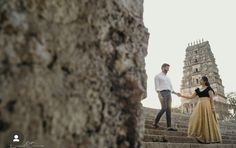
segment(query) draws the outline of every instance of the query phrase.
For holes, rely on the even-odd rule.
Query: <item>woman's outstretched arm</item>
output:
[[[190,96],[185,96],[181,94],[178,96],[181,97],[188,99],[192,99],[196,97],[196,92],[195,92]]]

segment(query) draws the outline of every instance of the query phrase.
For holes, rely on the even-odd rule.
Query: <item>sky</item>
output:
[[[145,59],[146,65],[146,72],[148,77],[147,84],[147,97],[142,102],[143,106],[154,108],[160,108],[159,100],[155,91],[154,80],[155,75],[161,72],[161,65],[164,63],[170,63],[170,68],[168,75],[171,80],[174,90],[179,92],[183,73],[184,60],[185,56],[185,51],[189,43],[193,42],[200,39],[205,41],[209,41],[212,51],[216,60],[216,63],[219,70],[220,77],[225,88],[225,93],[236,91],[236,68],[235,64],[236,62],[235,58],[236,42],[236,1],[234,0],[144,0],[144,24],[150,33],[148,47],[148,54]],[[178,107],[181,103],[179,98],[172,94],[172,107]]]

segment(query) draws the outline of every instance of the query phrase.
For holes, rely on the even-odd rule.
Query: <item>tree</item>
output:
[[[236,92],[231,92],[227,94],[227,100],[230,106],[230,108],[229,109],[234,111],[232,112],[231,113],[231,117],[236,120]]]

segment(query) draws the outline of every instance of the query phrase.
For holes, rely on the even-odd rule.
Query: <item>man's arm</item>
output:
[[[158,95],[158,97],[161,101],[163,98],[160,92],[160,84],[158,78],[158,76],[156,76],[154,80],[155,84],[155,89]]]
[[[172,91],[173,94],[177,95],[181,94],[174,91]]]
[[[171,94],[172,93],[178,96],[181,94],[176,92],[175,92],[173,88],[173,86],[169,78],[170,85],[171,90]]]
[[[158,76],[155,76],[154,81],[155,85],[155,89],[158,93],[158,90],[160,94],[160,83],[158,79]]]

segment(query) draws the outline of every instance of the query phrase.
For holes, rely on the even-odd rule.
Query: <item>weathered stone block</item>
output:
[[[20,131],[24,134],[26,140],[34,141],[43,144],[47,147],[53,148],[66,147],[70,148],[81,147],[95,148],[116,147],[140,147],[143,129],[142,113],[140,101],[146,96],[146,82],[145,63],[144,58],[147,53],[148,33],[143,23],[143,0],[134,1],[130,0],[121,1],[111,0],[69,0],[0,0],[0,78],[1,116],[0,147],[6,146],[8,142],[7,135],[15,130]]]

